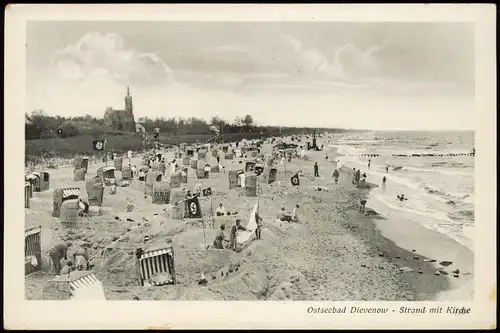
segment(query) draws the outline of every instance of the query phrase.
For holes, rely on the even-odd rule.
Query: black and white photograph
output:
[[[106,20],[100,19],[27,19],[25,25],[25,95],[16,115],[24,114],[24,279],[24,301],[67,301],[65,308],[80,301],[201,301],[209,307],[210,301],[272,301],[304,303],[302,312],[312,320],[314,314],[361,315],[406,315],[449,316],[469,313],[482,277],[478,271],[479,231],[494,227],[494,215],[488,221],[477,218],[477,200],[494,195],[478,188],[479,157],[496,152],[478,141],[478,134],[493,110],[478,120],[479,81],[476,22],[472,21],[280,20],[115,19]],[[496,175],[485,168],[480,179],[496,183]],[[385,306],[364,306],[362,302],[382,302]],[[392,309],[387,302],[404,302]]]

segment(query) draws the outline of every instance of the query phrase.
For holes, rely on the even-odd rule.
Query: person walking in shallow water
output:
[[[335,178],[334,179],[336,185],[338,183],[339,173],[337,169],[336,168],[333,172],[333,175],[331,175]]]
[[[370,169],[371,164],[371,160],[368,160],[368,169]]]

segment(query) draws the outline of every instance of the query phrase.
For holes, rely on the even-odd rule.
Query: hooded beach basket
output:
[[[96,183],[92,185],[91,184],[90,190],[88,193],[88,197],[89,205],[92,206],[102,206],[103,201],[104,189],[104,185],[101,183]]]
[[[207,158],[206,157],[207,151],[203,149],[200,149],[198,152],[198,158],[199,160],[203,160]]]
[[[192,169],[196,169],[198,164],[198,160],[196,159],[191,159],[190,162],[190,166]]]
[[[269,171],[268,180],[268,184],[270,184],[276,181],[277,173],[277,169],[275,168],[271,168]]]
[[[184,167],[182,172],[181,173],[181,183],[187,183],[188,181],[188,174],[189,168],[185,167]]]
[[[245,181],[245,187],[246,197],[256,197],[257,195],[257,176],[254,174],[250,174],[246,176]]]
[[[124,180],[128,180],[133,179],[132,171],[131,167],[127,166],[124,166],[122,169],[122,179]]]
[[[41,225],[36,225],[25,229],[25,275],[27,275],[37,271],[40,271],[42,266],[41,243],[41,232],[42,228]]]
[[[154,183],[153,184],[153,188],[152,203],[157,204],[168,204],[170,201],[170,183],[166,182],[156,182]]]
[[[236,171],[234,170],[230,170],[228,174],[229,182],[229,189],[231,189],[235,187],[237,187],[238,181],[238,175]]]
[[[245,171],[247,172],[251,172],[254,168],[256,164],[254,161],[247,161],[245,164]]]
[[[171,177],[170,178],[171,189],[180,188],[182,181],[182,175],[181,173],[176,171],[177,172],[172,173]]]
[[[160,162],[159,165],[159,172],[161,172],[164,176],[166,172],[166,164],[164,162]]]
[[[68,188],[60,189],[54,189],[53,196],[53,208],[52,217],[61,217],[61,213],[62,205],[65,201],[72,200],[76,200],[77,202],[76,206],[78,211],[78,201],[80,193],[80,188]]]
[[[25,202],[24,207],[26,208],[30,208],[30,188],[31,186],[29,182],[25,182],[24,187],[24,196]]]
[[[180,188],[171,188],[170,196],[170,203],[172,204],[171,213],[171,218],[175,220],[182,220],[184,213],[184,199],[185,195],[184,191]]]
[[[79,199],[69,199],[63,201],[61,206],[60,213],[60,220],[63,227],[70,228],[77,228],[77,219],[79,207]]]

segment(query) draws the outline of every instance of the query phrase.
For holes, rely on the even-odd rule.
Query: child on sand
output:
[[[62,275],[66,275],[72,272],[73,268],[72,266],[72,262],[70,261],[68,261],[61,270],[60,273]]]
[[[225,225],[223,224],[221,224],[220,229],[217,231],[215,239],[213,245],[214,248],[219,249],[223,249],[223,241],[227,241],[225,238],[224,229],[225,231]]]

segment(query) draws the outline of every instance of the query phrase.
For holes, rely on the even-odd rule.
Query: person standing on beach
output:
[[[386,171],[387,174],[389,170],[389,168],[388,164],[385,169]]]
[[[385,192],[386,186],[386,180],[388,179],[384,176],[382,180],[382,188]]]
[[[297,205],[293,208],[292,212],[291,221],[294,222],[298,222],[298,213],[299,205]]]
[[[362,198],[361,197],[360,204],[360,213],[364,213],[363,214],[365,213],[365,208],[367,200]]]
[[[231,228],[230,235],[229,244],[228,248],[236,252],[237,245],[237,241],[236,236],[238,231],[241,230],[246,231],[248,230],[244,227],[240,225],[240,219],[237,219],[235,223]]]
[[[255,231],[256,239],[262,239],[261,237],[263,224],[262,222],[263,220],[256,212],[255,216],[257,227]]]
[[[333,175],[335,182],[336,185],[338,183],[339,173],[337,169],[336,168],[333,172],[333,173],[332,177]]]
[[[61,270],[61,259],[63,259],[67,260],[67,256],[68,250],[72,245],[72,243],[70,242],[64,242],[66,243],[62,243],[58,244],[51,249],[49,251],[49,255],[54,265],[56,275],[59,275]]]
[[[317,162],[315,162],[314,167],[314,177],[319,177],[319,167]]]
[[[356,184],[356,179],[357,175],[356,172],[356,168],[353,168],[353,173],[352,184]]]
[[[368,169],[370,169],[371,164],[371,160],[369,160],[368,163]]]
[[[361,179],[361,175],[360,170],[359,168],[356,172],[356,184],[357,182],[358,186]]]

